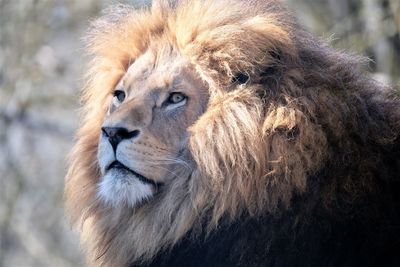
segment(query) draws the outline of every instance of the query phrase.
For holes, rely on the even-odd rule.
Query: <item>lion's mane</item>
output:
[[[213,231],[223,217],[232,220],[244,214],[255,216],[290,207],[293,196],[307,192],[309,179],[328,167],[330,173],[336,172],[336,178],[330,178],[322,199],[327,207],[334,205],[339,196],[362,197],[372,185],[372,174],[381,167],[380,159],[370,160],[379,148],[398,142],[399,114],[398,103],[386,96],[390,90],[365,77],[358,69],[363,59],[333,50],[298,26],[278,1],[206,1],[156,1],[151,9],[135,10],[124,5],[110,8],[105,16],[94,22],[87,39],[89,51],[93,55],[83,96],[83,122],[77,134],[76,143],[71,155],[65,190],[66,208],[74,223],[82,226],[82,241],[93,264],[111,266],[123,266],[128,263],[152,258],[161,250],[170,248],[189,232]],[[101,124],[107,111],[106,98],[131,63],[151,46],[158,43],[166,43],[174,47],[195,66],[197,72],[209,87],[211,97],[206,113],[191,127],[189,144],[193,159],[197,164],[189,180],[175,182],[149,203],[135,210],[107,207],[96,197],[96,185],[100,176],[96,156]],[[359,172],[365,173],[362,180],[356,179]],[[339,171],[339,165],[348,171]],[[248,79],[241,84],[236,80]]]

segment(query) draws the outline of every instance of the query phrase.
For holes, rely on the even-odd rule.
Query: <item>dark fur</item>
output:
[[[351,185],[348,175],[360,169],[361,161],[352,162],[346,157],[334,159],[325,170],[310,178],[308,194],[294,196],[291,209],[272,215],[249,218],[245,216],[234,223],[225,222],[208,236],[188,236],[170,251],[160,253],[149,266],[399,266],[400,262],[400,219],[399,212],[400,208],[399,185],[399,146],[390,149],[386,148],[374,152],[375,156],[382,155],[375,169],[374,175],[365,185],[362,176]],[[337,173],[333,178],[331,173]]]

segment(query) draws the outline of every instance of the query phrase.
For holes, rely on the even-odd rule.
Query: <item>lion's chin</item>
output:
[[[131,173],[127,171],[119,169],[111,169],[102,177],[98,185],[98,195],[107,205],[116,206],[125,205],[129,207],[135,207],[144,202],[148,201],[152,197],[154,193],[154,189],[151,184],[147,184],[143,182],[138,179]]]

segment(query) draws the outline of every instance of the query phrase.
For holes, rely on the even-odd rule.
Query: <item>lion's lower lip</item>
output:
[[[118,161],[114,161],[108,166],[107,171],[111,170],[112,169],[121,169],[125,170],[134,175],[134,177],[141,181],[142,182],[148,184],[150,184],[156,187],[159,187],[163,185],[162,183],[156,182],[138,173],[124,165]]]
[[[112,169],[113,168],[114,168],[128,169],[127,167],[118,161],[115,161],[111,163],[107,169],[108,170]]]

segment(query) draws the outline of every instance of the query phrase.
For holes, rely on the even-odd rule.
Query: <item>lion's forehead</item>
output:
[[[120,82],[121,85],[126,88],[137,85],[138,89],[143,89],[168,88],[172,86],[177,86],[181,81],[182,72],[188,65],[188,63],[183,56],[172,50],[165,51],[159,50],[148,50],[132,62],[123,76]]]

